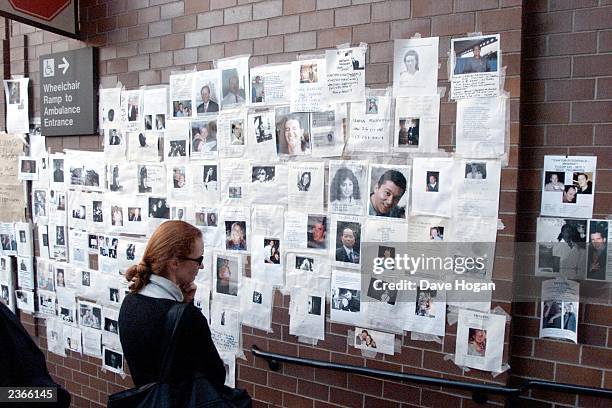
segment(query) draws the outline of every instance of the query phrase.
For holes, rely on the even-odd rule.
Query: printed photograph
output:
[[[246,221],[225,221],[226,247],[227,250],[232,250],[247,251]]]
[[[333,309],[338,310],[352,312],[360,312],[360,290],[350,289],[340,287],[338,288],[332,288],[332,300],[331,304]]]
[[[321,315],[322,307],[321,309],[322,303],[322,298],[317,296],[310,296],[308,300],[308,314],[316,315],[320,316]]]
[[[222,294],[234,296],[237,296],[238,284],[238,276],[241,272],[238,268],[238,260],[232,257],[217,256],[216,271],[216,292]]]
[[[419,147],[419,136],[420,118],[409,117],[399,118],[398,147],[404,147],[408,146],[413,147]]]
[[[326,232],[327,234],[327,217],[323,216],[315,215],[308,215],[307,228],[307,248],[320,249],[326,249],[327,247]]]
[[[337,223],[336,243],[335,246],[336,250],[335,255],[335,261],[340,262],[355,264],[360,264],[360,243],[361,227],[360,223],[339,221]]]
[[[468,162],[465,167],[465,179],[486,179],[486,163],[482,162]]]
[[[439,192],[439,172],[431,171],[427,171],[426,176],[426,192]]]
[[[452,51],[454,55],[454,64],[453,71],[454,75],[459,75],[489,72],[498,72],[498,57],[500,50],[499,38],[496,36],[483,36],[481,37],[471,38],[452,42]]]
[[[483,329],[477,328],[469,328],[468,335],[468,342],[467,355],[472,356],[481,357],[485,357],[486,351],[487,331]]]

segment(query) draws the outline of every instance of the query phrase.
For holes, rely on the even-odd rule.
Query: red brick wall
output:
[[[543,156],[548,154],[597,155],[597,191],[595,196],[594,217],[604,218],[612,212],[612,91],[612,3],[608,1],[586,0],[580,1],[545,0],[525,2],[524,9],[521,104],[521,131],[518,181],[517,241],[535,241],[536,219],[539,212]],[[539,309],[537,302],[517,304],[514,310],[511,365],[514,376],[580,384],[590,386],[612,388],[612,310],[607,289],[599,302],[592,301],[580,308],[578,333],[578,345],[562,341],[538,339]],[[540,406],[608,406],[610,402],[571,395],[535,391],[531,395],[532,400],[547,401]],[[582,282],[581,295],[592,292],[593,286]],[[533,265],[533,258],[517,259],[517,264]]]
[[[538,87],[520,87],[522,72],[544,89],[545,81],[534,77],[561,69],[549,58],[531,54],[542,49],[542,40],[558,26],[566,27],[565,20],[558,22],[554,12],[539,16],[552,20],[546,24],[530,22],[531,14],[522,22],[523,2],[519,0],[414,0],[373,2],[361,0],[184,0],[81,0],[81,19],[85,42],[72,40],[17,23],[10,23],[10,73],[28,75],[32,80],[32,110],[38,115],[38,56],[91,45],[100,47],[100,84],[114,87],[118,80],[129,89],[166,82],[172,70],[210,68],[214,59],[246,53],[252,53],[251,65],[294,60],[297,54],[326,49],[344,42],[369,42],[366,83],[372,87],[386,87],[392,79],[393,39],[408,38],[418,31],[424,36],[440,36],[440,84],[448,88],[446,59],[451,37],[461,36],[468,32],[501,33],[504,64],[508,66],[506,88],[511,94],[511,135],[510,166],[502,171],[500,217],[507,227],[497,235],[500,242],[513,242],[533,221],[517,228],[517,201],[522,215],[526,211],[537,211],[532,192],[521,195],[526,189],[518,172],[541,166],[541,154],[532,166],[527,163],[531,150],[519,150],[519,96],[527,93],[523,107],[538,99],[530,90]],[[432,387],[420,387],[316,369],[285,365],[279,373],[269,371],[266,364],[246,351],[247,361],[238,361],[238,386],[247,388],[261,406],[377,406],[472,406],[470,396],[466,393]],[[510,378],[505,374],[493,379],[489,374],[474,370],[464,373],[442,357],[454,351],[456,326],[448,326],[444,344],[411,341],[409,335],[403,337],[401,355],[367,360],[346,345],[348,326],[327,323],[326,340],[314,348],[299,343],[288,332],[288,298],[276,293],[272,335],[245,327],[243,331],[243,345],[248,350],[253,343],[265,350],[356,365],[437,376],[506,384]],[[48,365],[53,375],[72,392],[75,407],[104,405],[108,394],[132,385],[130,379],[101,372],[99,359],[70,354],[64,359],[48,353]],[[517,317],[512,345],[519,356],[512,361],[514,375],[529,375],[539,366],[526,363],[532,354],[523,352],[534,339],[517,335],[523,326],[533,326],[529,308],[517,305],[522,317]],[[501,290],[494,303],[510,311],[510,295],[514,268],[512,251],[500,251],[497,255],[494,279]],[[101,150],[101,139],[95,135],[48,138],[48,144],[54,152],[63,149]],[[451,151],[454,142],[455,103],[442,101],[440,121],[440,145]],[[597,333],[587,338],[605,342],[610,321],[590,320],[580,328],[583,333],[590,328]],[[44,349],[44,323],[23,314],[22,320]],[[563,364],[579,362],[563,360],[561,354],[538,359],[543,374],[553,364],[559,373]],[[536,116],[548,118],[559,110],[541,93],[543,102],[535,107],[546,114]],[[590,124],[594,141],[610,145],[603,137],[604,131]],[[549,48],[558,54],[566,45],[563,39],[551,40]],[[536,43],[521,43],[522,26],[537,39]],[[532,125],[539,125],[531,108],[523,114]],[[532,2],[547,8],[546,2],[530,0],[526,10],[532,11]],[[506,340],[506,362],[510,353],[509,325]],[[528,145],[529,133],[523,129],[521,144]],[[565,66],[570,66],[571,56],[559,56]],[[551,7],[562,7],[567,2],[551,0]],[[600,47],[611,41],[603,35],[599,41]],[[531,63],[521,65],[521,57],[528,57]],[[604,188],[603,175],[599,180],[599,191]],[[568,112],[572,103],[562,102]],[[598,197],[596,207],[606,202]],[[547,147],[547,152],[556,153],[556,149]],[[493,398],[499,405],[502,399]]]

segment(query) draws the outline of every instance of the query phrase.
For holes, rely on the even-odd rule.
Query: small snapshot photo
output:
[[[135,259],[136,245],[134,244],[128,244],[125,251],[125,256],[127,260],[134,261]]]
[[[308,215],[307,228],[307,248],[320,249],[326,249],[327,247],[326,235],[327,231],[327,217],[323,216],[315,215]]]
[[[217,191],[218,182],[217,173],[217,165],[204,165],[203,168],[202,174],[203,186],[206,191]]]
[[[128,221],[133,222],[138,222],[142,221],[141,211],[141,207],[128,207]]]
[[[415,315],[425,317],[431,318],[435,318],[434,309],[434,303],[437,292],[436,290],[423,290],[419,288],[417,290],[417,295],[415,311]]]
[[[9,94],[9,99],[8,103],[12,105],[13,104],[19,104],[21,99],[20,94],[20,85],[19,81],[7,81],[7,83]]]
[[[484,36],[472,38],[452,41],[452,51],[454,55],[454,64],[453,71],[454,75],[459,75],[489,72],[498,72],[499,39],[499,36]]]
[[[251,103],[259,103],[264,102],[265,98],[264,89],[264,78],[260,75],[256,75],[254,79],[252,79],[251,84]]]
[[[298,191],[302,191],[307,192],[310,190],[312,179],[312,175],[311,171],[299,171],[297,177],[297,187]]]
[[[217,151],[217,124],[216,120],[207,121],[201,120],[191,122],[191,142],[192,153],[200,153],[213,152]]]
[[[196,95],[197,113],[200,114],[215,112],[219,112],[219,106],[217,98],[217,90],[218,86],[217,81],[211,81],[205,80],[199,83],[196,87],[197,90],[199,86],[199,93]]]
[[[426,176],[426,192],[439,192],[439,172],[433,171],[427,171]]]
[[[253,120],[254,122],[255,138],[257,143],[262,143],[273,139],[273,126],[270,122],[269,118],[266,116],[255,116]]]
[[[111,146],[116,146],[121,144],[121,138],[120,134],[117,129],[109,129],[107,135],[108,133],[108,144]]]
[[[93,201],[92,204],[92,219],[94,223],[101,223],[103,222],[103,218],[102,201]]]
[[[276,132],[278,152],[285,155],[303,155],[310,154],[311,148],[310,118],[308,113],[290,113],[286,108],[280,108],[276,110]]]
[[[252,183],[269,183],[274,181],[275,177],[275,166],[252,166]]]
[[[185,220],[185,216],[187,209],[186,207],[172,207],[171,210],[171,219],[176,220],[184,221]]]
[[[56,268],[56,286],[59,287],[64,287],[66,286],[65,281],[65,270],[62,268]]]
[[[181,189],[186,187],[186,168],[184,167],[174,167],[172,171],[173,171],[173,188],[176,189]]]
[[[574,172],[572,178],[573,184],[576,188],[577,194],[593,194],[593,188],[592,184],[593,174],[592,172]]]
[[[91,285],[91,272],[87,271],[82,271],[81,276],[81,282],[82,286],[90,287]]]
[[[380,302],[386,303],[394,306],[396,301],[398,290],[389,290],[387,285],[385,285],[389,283],[379,278],[371,277],[370,282],[368,287],[367,296]]]
[[[562,304],[560,301],[548,300],[543,302],[542,321],[542,328],[545,329],[551,328],[560,329],[562,328],[562,317],[563,313],[562,308]]]
[[[64,226],[56,226],[56,244],[61,246],[65,246],[65,230]]]
[[[482,162],[470,162],[466,163],[465,170],[465,179],[474,179],[481,180],[486,179],[486,163]]]
[[[148,201],[149,203],[149,217],[154,218],[165,219],[169,219],[170,212],[170,208],[167,206],[167,202],[166,198],[153,197],[149,197]]]
[[[61,307],[60,310],[60,315],[61,319],[65,322],[72,323],[74,323],[74,313],[72,309]]]
[[[236,68],[222,69],[222,95],[223,93],[222,108],[232,105],[242,104],[245,103],[245,77],[239,74],[238,70]]]
[[[228,191],[228,195],[230,199],[238,199],[242,198],[242,188],[239,186],[230,186]]]
[[[226,246],[226,250],[246,251],[247,247],[246,222],[244,221],[225,221]]]
[[[295,269],[300,270],[312,272],[314,267],[314,258],[309,257],[297,256],[296,255],[295,262]]]
[[[355,345],[357,348],[364,349],[372,348],[373,349],[377,348],[377,344],[372,331],[368,331],[367,329],[362,329],[355,332]]]
[[[280,239],[264,239],[264,263],[269,264],[273,264],[277,265],[281,263],[280,246]]]
[[[587,220],[577,219],[539,218],[537,227],[538,255],[537,265],[540,273],[557,274],[561,272],[574,274],[577,276],[583,276],[585,266],[583,261],[586,256],[586,242]]]
[[[587,279],[606,281],[608,263],[608,245],[609,223],[608,221],[591,220],[589,226],[587,272]]]
[[[165,125],[166,115],[164,114],[156,114],[155,117],[155,130],[161,131],[165,130]]]
[[[109,296],[108,300],[111,302],[115,303],[119,303],[119,289],[115,288],[109,288]]]
[[[79,303],[79,315],[81,326],[88,327],[100,330],[101,328],[101,308],[89,303]]]
[[[338,262],[342,262],[356,264],[360,264],[360,240],[361,226],[359,223],[351,222],[337,221],[336,248],[335,260]]]
[[[257,291],[253,291],[252,296],[252,302],[256,304],[262,304],[262,293],[261,293]]]
[[[378,114],[378,97],[367,97],[366,100],[366,114]]]
[[[185,157],[187,152],[186,144],[186,140],[175,140],[169,142],[170,146],[168,153],[168,157]]]
[[[350,50],[345,52],[345,57],[350,57],[353,70],[364,70],[365,68],[365,53],[360,51],[360,50],[355,52],[352,50]]]
[[[480,357],[485,357],[486,353],[487,331],[483,329],[477,328],[469,328],[468,333],[468,342],[467,355],[471,356]]]
[[[152,192],[152,188],[149,184],[149,178],[148,174],[149,170],[147,169],[146,165],[138,165],[138,192],[141,193],[148,193]]]
[[[63,183],[64,181],[64,159],[54,159],[52,160],[53,164],[53,182],[58,183]]]
[[[37,160],[27,159],[21,159],[20,172],[26,174],[35,174],[37,170],[36,161]]]
[[[115,320],[105,317],[104,322],[104,330],[106,331],[114,334],[118,334],[118,322]]]
[[[399,119],[398,146],[401,147],[419,147],[419,138],[420,118],[414,117],[404,117]]]
[[[318,68],[317,64],[301,64],[300,69],[300,83],[318,83]]]
[[[145,130],[153,130],[153,116],[149,114],[144,116],[145,128]]]
[[[360,299],[361,291],[359,290],[339,287],[332,290],[332,308],[336,310],[346,311],[351,312],[360,312]]]
[[[321,315],[322,307],[322,298],[317,296],[310,296],[308,300],[308,314],[320,316]]]
[[[217,293],[226,295],[237,296],[238,286],[238,277],[241,273],[237,259],[233,257],[227,257],[218,255],[216,262],[216,291]]]
[[[563,302],[563,329],[571,331],[575,333],[577,325],[577,318],[576,314],[577,310],[575,302]]]
[[[230,126],[231,126],[230,145],[244,145],[244,120],[232,120]]]
[[[111,213],[112,217],[111,222],[113,226],[123,226],[123,211],[122,207],[118,206],[111,206]]]
[[[576,186],[572,185],[565,185],[563,191],[563,193],[561,197],[562,203],[569,204],[575,204],[576,202],[577,197],[578,193],[578,189]]]
[[[172,108],[173,106],[173,117],[176,118],[187,117],[191,117],[192,113],[191,100],[181,100],[173,101]]]
[[[104,366],[110,371],[118,373],[123,373],[123,355],[120,353],[104,347]]]
[[[130,122],[134,122],[138,120],[139,116],[139,96],[135,95],[129,97],[128,102],[128,121]]]
[[[430,240],[435,241],[443,241],[444,237],[444,227],[442,226],[435,226],[431,227],[429,232],[430,234]]]
[[[385,246],[379,246],[378,249],[378,257],[384,259],[391,258],[395,258],[396,251],[395,247]]]
[[[560,192],[564,191],[565,186],[564,181],[565,183],[565,172],[559,172],[545,171],[544,191],[551,192]]]

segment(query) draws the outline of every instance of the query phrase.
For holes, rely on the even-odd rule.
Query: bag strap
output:
[[[176,347],[177,339],[178,335],[177,335],[181,320],[185,310],[188,305],[185,303],[176,303],[168,310],[166,317],[164,334],[165,344],[165,350],[160,371],[159,381],[162,383],[167,383],[170,378]]]

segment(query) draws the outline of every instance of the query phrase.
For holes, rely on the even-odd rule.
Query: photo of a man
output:
[[[241,86],[241,82],[236,69],[232,68],[232,69],[223,70],[222,74],[222,78],[224,85],[223,90],[223,94],[222,107],[224,108],[228,106],[233,105],[241,104],[245,103],[244,92],[244,85]]]
[[[597,280],[606,280],[607,264],[607,247],[608,225],[607,221],[590,221],[587,270],[587,278]]]
[[[407,187],[407,181],[405,176],[401,172],[391,169],[384,172],[379,178],[370,194],[369,207],[368,214],[371,215],[388,217],[393,218],[405,218],[405,206],[397,206],[404,195]]]
[[[211,94],[210,85],[204,85],[200,90],[200,95],[203,102],[197,106],[197,113],[218,112],[219,108],[218,104],[214,101],[210,99]]]
[[[337,224],[337,230],[340,237],[337,237],[336,246],[335,260],[341,262],[359,264],[360,262],[360,238],[359,240],[360,225],[356,223],[348,223],[340,221]]]

